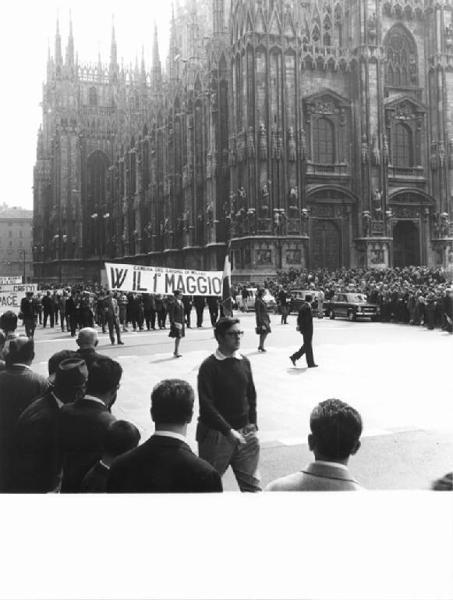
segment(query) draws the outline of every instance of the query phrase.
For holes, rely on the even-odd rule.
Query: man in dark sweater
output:
[[[214,331],[219,348],[201,364],[198,376],[198,389],[200,408],[197,436],[199,456],[214,466],[222,476],[230,465],[236,477],[240,490],[253,492],[260,491],[258,469],[259,453],[260,449],[257,434],[256,393],[250,363],[246,357],[239,353],[240,340],[243,333],[239,327],[239,319],[223,318],[216,323]]]

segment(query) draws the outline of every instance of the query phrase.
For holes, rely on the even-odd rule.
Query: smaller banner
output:
[[[167,268],[125,264],[105,263],[109,289],[128,292],[160,294],[167,295],[172,294],[174,290],[179,289],[185,295],[222,296],[222,271],[200,271],[171,269]]]
[[[38,284],[0,284],[0,292],[22,292],[24,293],[29,292],[37,293],[38,289]]]
[[[22,276],[0,276],[0,285],[18,284],[22,284]]]

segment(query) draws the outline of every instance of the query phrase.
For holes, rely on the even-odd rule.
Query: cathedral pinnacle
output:
[[[162,74],[160,56],[159,51],[158,36],[158,32],[156,23],[154,23],[154,32],[153,49],[151,78],[151,82],[152,86],[156,91],[160,88],[162,81]]]
[[[57,66],[57,67],[62,66],[63,62],[62,52],[61,41],[61,37],[59,29],[59,18],[57,17],[56,27],[55,44],[55,62]]]
[[[69,16],[69,33],[67,46],[66,51],[66,67],[74,67],[74,40],[73,36],[72,17],[70,11]]]
[[[111,39],[110,62],[110,73],[112,74],[118,71],[117,55],[117,47],[115,33],[114,18],[112,14],[112,32]]]

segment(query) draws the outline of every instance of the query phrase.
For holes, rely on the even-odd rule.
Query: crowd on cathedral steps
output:
[[[261,492],[259,469],[259,407],[250,360],[240,352],[242,332],[238,318],[219,315],[220,307],[216,298],[217,312],[209,310],[216,343],[199,368],[198,377],[199,418],[196,427],[198,455],[187,445],[186,434],[194,413],[195,393],[189,382],[176,378],[160,381],[151,392],[150,415],[156,431],[148,440],[141,440],[139,431],[133,423],[116,419],[111,410],[116,400],[123,373],[120,363],[97,352],[98,334],[95,321],[103,331],[107,326],[113,342],[130,323],[135,330],[150,329],[166,327],[160,301],[170,315],[170,336],[174,329],[176,304],[181,303],[184,326],[188,325],[184,297],[177,290],[171,300],[144,296],[116,294],[94,287],[65,289],[61,292],[44,291],[39,301],[30,292],[22,304],[21,313],[28,335],[19,336],[16,331],[18,318],[13,312],[0,315],[0,491],[4,493],[147,493],[222,492],[222,474],[231,466],[241,491]],[[449,285],[442,270],[415,267],[381,271],[351,270],[306,272],[294,270],[280,274],[277,283],[264,283],[273,291],[295,288],[322,289],[327,295],[340,289],[360,291],[382,305],[383,319],[448,327],[451,323],[449,306],[441,302],[448,296]],[[358,411],[341,400],[330,398],[312,408],[308,444],[314,459],[302,471],[282,476],[265,487],[266,491],[353,491],[363,489],[349,471],[348,461],[360,448],[362,418]],[[55,327],[56,317],[75,339],[71,348],[57,352],[48,360],[48,378],[33,371],[35,326],[40,319],[39,302],[42,307],[41,325]],[[451,473],[432,483],[432,490],[453,490]],[[430,316],[429,303],[441,304],[437,319]],[[306,305],[306,313],[312,321],[311,306]],[[126,309],[121,320],[121,303]],[[417,303],[425,307],[417,312]]]

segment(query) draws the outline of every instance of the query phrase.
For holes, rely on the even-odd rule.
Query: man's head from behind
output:
[[[129,422],[124,420],[119,420],[110,424],[106,432],[104,439],[104,458],[112,459],[136,447],[140,441],[140,433],[136,426]]]
[[[183,380],[177,379],[168,379],[160,382],[154,387],[151,396],[151,416],[156,425],[156,429],[168,426],[172,428],[176,426],[183,427],[192,420],[194,401],[194,393],[193,389],[189,383]]]
[[[65,349],[57,352],[52,355],[48,361],[48,372],[50,377],[55,374],[57,370],[58,366],[62,361],[67,359],[76,357],[80,358],[75,351]]]
[[[317,405],[312,412],[310,418],[310,425],[311,433],[308,437],[309,448],[314,454],[316,460],[346,463],[351,455],[355,454],[360,447],[360,438],[362,431],[362,420],[360,414],[352,407],[338,399],[329,399]]]
[[[89,327],[85,327],[87,328],[82,328],[79,332],[76,342],[80,349],[87,349],[91,348],[93,349],[97,346],[99,341],[98,336],[96,329]]]
[[[25,337],[19,337],[9,341],[5,354],[5,361],[7,365],[22,364],[30,365],[32,363],[34,356],[34,343],[33,339]]]
[[[7,311],[0,316],[0,328],[7,334],[16,331],[18,318],[16,314],[12,311]]]
[[[105,405],[109,408],[114,404],[122,375],[122,367],[118,362],[108,357],[100,357],[90,363],[86,392],[88,394],[96,397],[102,399]]]
[[[242,332],[239,326],[239,319],[229,317],[225,317],[218,320],[214,329],[214,334],[220,349],[225,354],[230,354],[239,349],[241,340]]]
[[[62,402],[67,403],[73,402],[84,396],[88,375],[88,369],[85,361],[77,357],[63,359],[58,365],[55,373],[49,377],[49,381],[54,387],[54,393]]]

